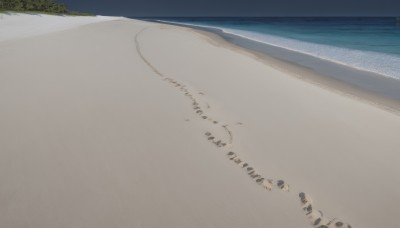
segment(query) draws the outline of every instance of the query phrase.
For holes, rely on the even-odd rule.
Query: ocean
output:
[[[207,28],[218,29],[227,34],[230,34],[254,41],[304,54],[336,63],[364,71],[372,72],[383,76],[400,80],[400,21],[393,17],[377,18],[372,17],[366,18],[334,18],[321,17],[317,18],[163,18],[157,20]]]

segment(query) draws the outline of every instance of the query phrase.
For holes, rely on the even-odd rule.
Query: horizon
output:
[[[400,16],[125,16],[123,17],[134,18],[400,18]]]
[[[142,17],[400,17],[400,2],[396,2],[392,0],[372,0],[368,1],[358,0],[347,0],[325,1],[303,0],[300,3],[296,0],[266,1],[256,0],[241,1],[237,0],[232,0],[228,3],[219,1],[205,0],[201,1],[187,0],[171,0],[167,2],[162,0],[116,0],[112,1],[108,0],[89,1],[69,0],[58,0],[59,3],[63,3],[71,10],[111,16]]]

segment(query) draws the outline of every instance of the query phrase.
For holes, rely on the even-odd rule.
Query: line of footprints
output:
[[[186,86],[171,78],[166,77],[161,73],[145,58],[141,52],[139,44],[136,37],[135,41],[137,42],[137,50],[144,62],[159,76],[164,80],[180,90],[185,96],[191,100],[193,110],[201,119],[206,120],[215,125],[219,125],[228,135],[227,140],[228,142],[223,141],[223,139],[219,139],[216,135],[206,131],[205,136],[208,141],[212,143],[219,148],[228,150],[226,153],[227,158],[243,169],[244,169],[248,176],[264,189],[270,191],[276,188],[286,192],[290,191],[289,185],[283,180],[279,180],[267,179],[258,174],[252,166],[245,162],[234,152],[229,150],[233,142],[233,136],[232,131],[229,130],[228,125],[223,125],[218,121],[207,116],[203,108],[202,109],[200,104],[193,94],[189,90]],[[352,228],[349,224],[345,224],[336,218],[332,219],[326,219],[320,210],[315,210],[313,206],[311,197],[305,193],[301,192],[299,195],[301,207],[310,223],[317,228]],[[211,107],[207,104],[207,109]]]
[[[312,203],[311,197],[302,192],[298,194],[299,196],[302,208],[306,216],[312,225],[318,228],[351,228],[351,226],[342,222],[335,218],[330,220],[325,219],[323,213],[318,210],[314,210]],[[232,151],[226,153],[227,158],[243,169],[244,169],[248,176],[265,189],[271,191],[275,187],[283,191],[289,192],[290,186],[283,180],[279,180],[267,179],[258,174],[254,168],[247,163],[242,160],[237,154]],[[165,78],[164,80],[170,83],[174,86],[180,89],[192,102],[193,109],[197,115],[199,115],[202,119],[210,121],[214,124],[218,124],[219,122],[207,116],[201,107],[197,100],[184,85],[171,78]],[[206,132],[205,135],[208,141],[212,142],[215,145],[220,148],[226,147],[229,143],[224,142],[220,139],[219,139],[210,132]],[[228,129],[228,125],[222,125],[221,127],[228,131],[230,144],[232,143],[232,132]]]

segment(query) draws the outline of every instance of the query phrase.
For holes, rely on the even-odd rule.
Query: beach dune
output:
[[[400,117],[396,114],[350,97],[302,80],[258,59],[253,54],[227,44],[220,40],[188,28],[118,18],[76,25],[62,31],[49,30],[45,33],[11,37],[0,41],[0,227],[120,227],[287,227],[306,228],[317,222],[339,228],[340,223],[362,228],[397,227],[397,210],[400,203],[399,154]]]

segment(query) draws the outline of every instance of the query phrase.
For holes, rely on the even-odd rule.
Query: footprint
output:
[[[265,180],[263,181],[262,181],[261,185],[266,189],[269,191],[271,191],[273,187],[273,181],[271,180]]]
[[[315,221],[313,224],[313,226],[316,226],[320,224],[321,220],[321,218],[319,218],[316,220]]]
[[[352,226],[348,224],[344,224],[343,222],[339,221],[336,221],[337,219],[334,219],[334,221],[329,222],[329,224],[327,224],[329,228],[343,228],[347,227],[348,228],[352,228]],[[336,222],[334,222],[335,220]]]
[[[317,211],[312,211],[311,213],[307,214],[307,217],[313,226],[315,226],[319,225],[322,221],[323,216],[321,212]]]
[[[233,155],[235,156],[232,156],[228,159],[233,160],[237,157],[237,155]]]
[[[227,155],[230,160],[232,160],[238,156],[233,152],[228,152]]]
[[[261,184],[264,180],[264,178],[258,178],[256,181],[256,183]]]
[[[313,210],[312,206],[310,203],[309,205],[303,208],[303,209],[306,213],[306,215],[312,212]]]
[[[300,192],[302,193],[299,193],[299,196],[302,206],[304,206],[308,204],[311,204],[312,202],[312,201],[311,197],[304,193],[304,192]]]
[[[339,221],[340,222],[336,222],[335,225],[335,227],[343,227],[344,225],[344,223]]]
[[[221,145],[221,140],[218,141],[213,143],[215,143],[215,146],[216,144],[219,148]]]
[[[236,157],[237,158],[233,159],[234,162],[239,165],[241,162],[242,162],[240,158]]]
[[[277,186],[284,191],[289,191],[289,185],[287,184],[282,180],[278,180],[277,182]]]

